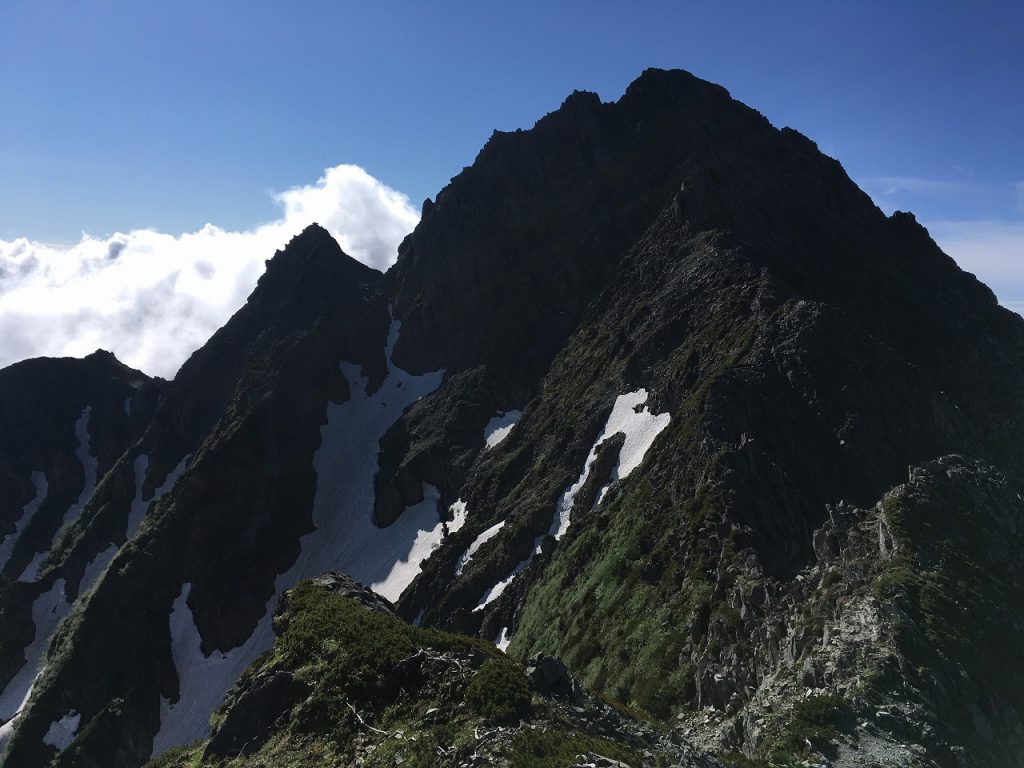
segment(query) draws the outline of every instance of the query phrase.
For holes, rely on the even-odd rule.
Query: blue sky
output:
[[[596,90],[604,99],[616,99],[645,66],[681,67],[722,85],[777,124],[796,127],[839,161],[885,210],[913,209],[953,255],[991,282],[1005,303],[1024,302],[1024,156],[1024,4],[1009,2],[608,2],[418,2],[228,1],[2,0],[0,18],[0,241],[23,237],[42,243],[76,243],[84,231],[100,237],[146,227],[173,234],[196,231],[209,221],[227,230],[244,230],[278,217],[280,205],[270,193],[313,183],[329,167],[356,163],[387,185],[408,195],[415,209],[474,157],[492,130],[528,127],[574,89]]]
[[[208,221],[238,228],[273,213],[266,192],[313,180],[325,167],[354,162],[416,201],[434,193],[474,155],[492,130],[529,126],[576,87],[614,100],[645,66],[681,67],[724,85],[779,125],[792,125],[816,140],[858,179],[886,177],[926,180],[938,186],[901,190],[928,217],[1019,216],[1022,201],[998,187],[1024,180],[1024,5],[1007,2],[788,3],[456,2],[192,2],[4,0],[0,25],[0,235],[67,241],[85,230],[97,233],[148,225],[172,231],[197,228]]]

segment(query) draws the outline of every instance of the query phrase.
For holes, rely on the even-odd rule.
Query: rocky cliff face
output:
[[[392,731],[413,732],[458,766],[484,746],[437,730],[425,713],[494,660],[556,654],[592,693],[660,724],[669,738],[608,736],[625,762],[698,760],[687,741],[737,764],[1012,766],[1024,750],[1020,691],[1018,523],[1024,460],[1017,437],[1024,425],[1024,323],[942,253],[910,213],[885,216],[816,146],[685,72],[647,71],[613,104],[579,92],[530,130],[493,136],[476,160],[432,200],[386,276],[357,264],[315,225],[274,256],[248,304],[168,382],[150,381],[101,354],[80,362],[106,372],[73,397],[51,397],[51,409],[6,404],[36,397],[45,360],[0,371],[11,438],[0,446],[0,530],[19,533],[0,590],[0,667],[7,765],[132,766],[211,734],[203,760],[382,759],[401,753]],[[389,600],[385,634],[399,632],[406,653],[364,680],[350,670],[314,696],[318,707],[357,709],[341,720],[306,711],[317,671],[285,653],[270,616],[288,589],[329,569],[344,572]],[[534,701],[544,715],[505,732],[489,759],[506,759],[512,742],[572,713]],[[433,672],[395,701],[385,680],[419,653]],[[433,645],[397,619],[478,638],[464,651]],[[592,713],[557,738],[575,744],[595,726]],[[484,725],[476,710],[459,713],[461,726]],[[89,441],[75,439],[89,405]],[[44,552],[37,570],[21,573],[34,552]],[[331,668],[338,649],[316,650]],[[197,747],[167,761],[200,759]]]

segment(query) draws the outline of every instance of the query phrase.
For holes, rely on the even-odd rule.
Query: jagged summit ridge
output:
[[[267,261],[269,275],[271,263],[274,270],[287,270],[288,272],[299,273],[305,270],[317,270],[322,278],[334,271],[360,283],[369,282],[379,277],[381,273],[345,253],[327,230],[317,223],[312,223],[290,240],[283,250],[278,251],[273,258]]]
[[[727,91],[681,71],[648,70],[616,102],[602,103],[596,95],[579,92],[529,130],[494,134],[471,167],[464,169],[440,194],[412,235],[404,243],[388,278],[394,287],[396,312],[408,325],[397,357],[415,370],[432,366],[414,357],[442,344],[449,368],[487,357],[494,340],[542,370],[549,364],[555,342],[573,330],[583,309],[609,281],[620,259],[673,198],[693,230],[727,229],[736,237],[757,243],[772,228],[771,222],[807,213],[791,209],[830,203],[831,216],[848,228],[850,215],[870,218],[876,227],[883,216],[832,160],[822,157],[812,143],[790,130],[776,131],[762,115],[730,98]],[[507,317],[521,318],[514,332],[504,327]],[[463,300],[454,308],[442,297],[458,294]],[[519,290],[501,290],[507,282]],[[835,224],[822,221],[822,231]]]

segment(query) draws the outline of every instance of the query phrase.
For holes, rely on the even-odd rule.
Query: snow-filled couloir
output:
[[[367,392],[368,382],[357,365],[343,361],[339,368],[350,384],[350,398],[343,403],[328,403],[326,424],[321,428],[321,444],[314,457],[317,484],[312,513],[314,530],[300,539],[301,551],[293,565],[275,580],[275,591],[253,633],[240,647],[206,656],[200,652],[200,637],[187,603],[189,584],[184,585],[170,616],[173,656],[180,683],[179,701],[162,701],[160,730],[154,741],[153,754],[206,736],[210,715],[245,668],[274,641],[270,618],[280,594],[301,580],[334,569],[345,573],[391,600],[397,599],[419,572],[422,562],[438,547],[447,533],[438,511],[438,489],[425,484],[422,501],[406,509],[392,525],[379,529],[372,520],[380,441],[390,426],[415,402],[440,386],[443,370],[416,376],[399,369],[390,359],[401,325],[396,320],[389,329],[386,378],[375,392]]]

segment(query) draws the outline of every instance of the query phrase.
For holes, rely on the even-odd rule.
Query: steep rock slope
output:
[[[273,619],[277,640],[272,651],[247,670],[215,716],[211,739],[171,752],[149,763],[150,768],[175,766],[321,764],[344,766],[529,766],[557,768],[604,758],[603,765],[653,766],[670,764],[684,768],[714,768],[715,760],[582,694],[556,659],[541,657],[521,666],[486,642],[439,631],[412,628],[395,616],[389,602],[342,575],[329,573],[286,592]]]
[[[0,550],[0,572],[12,581],[20,576],[36,556],[47,551],[60,525],[71,521],[89,495],[89,491],[148,425],[162,383],[123,365],[109,352],[99,351],[83,359],[38,359],[26,361],[0,371]]]
[[[878,765],[1021,765],[1022,714],[1021,667],[1015,658],[1024,636],[1020,613],[1024,588],[1018,554],[1023,543],[1020,528],[1024,502],[1004,475],[982,462],[949,455],[910,468],[907,480],[886,493],[877,504],[862,509],[845,503],[830,507],[828,520],[814,535],[815,562],[786,584],[766,580],[749,561],[736,560],[723,569],[716,585],[739,631],[711,631],[720,648],[698,661],[696,677],[702,698],[715,704],[715,711],[683,717],[682,735],[718,749],[726,745],[779,764],[807,759],[839,766]]]
[[[9,722],[21,708],[42,663],[47,641],[60,617],[103,568],[110,553],[93,551],[58,570],[53,567],[61,534],[75,526],[100,479],[147,427],[163,384],[121,364],[109,352],[99,351],[83,359],[40,359],[23,362],[0,371],[0,628],[0,722]],[[10,728],[0,726],[0,743],[6,740]]]
[[[274,258],[249,302],[163,389],[146,431],[110,467],[76,521],[57,539],[46,573],[53,579],[109,549],[114,560],[56,633],[43,674],[16,723],[7,723],[9,765],[138,766],[152,755],[208,735],[207,720],[242,670],[245,691],[266,669],[253,659],[273,645],[271,610],[284,589],[329,569],[341,570],[384,595],[407,621],[483,637],[514,655],[558,654],[588,687],[739,761],[836,760],[843,764],[986,766],[1022,752],[1019,699],[994,674],[970,666],[992,628],[1011,621],[999,649],[1013,647],[1018,583],[1006,550],[979,544],[968,563],[947,563],[969,520],[979,542],[1014,541],[1013,506],[1022,478],[1024,321],[999,307],[990,291],[944,256],[910,214],[883,215],[833,161],[795,131],[776,128],[721,89],[683,72],[646,71],[615,104],[579,92],[529,131],[495,135],[474,163],[439,194],[385,276],[354,263],[320,227],[311,227]],[[898,532],[874,503],[911,494],[930,499],[935,525]],[[951,632],[942,630],[970,594],[977,612]],[[31,474],[24,472],[17,503],[31,504]],[[882,709],[912,725],[905,731],[883,725]],[[877,551],[864,542],[875,524],[884,529]]]

